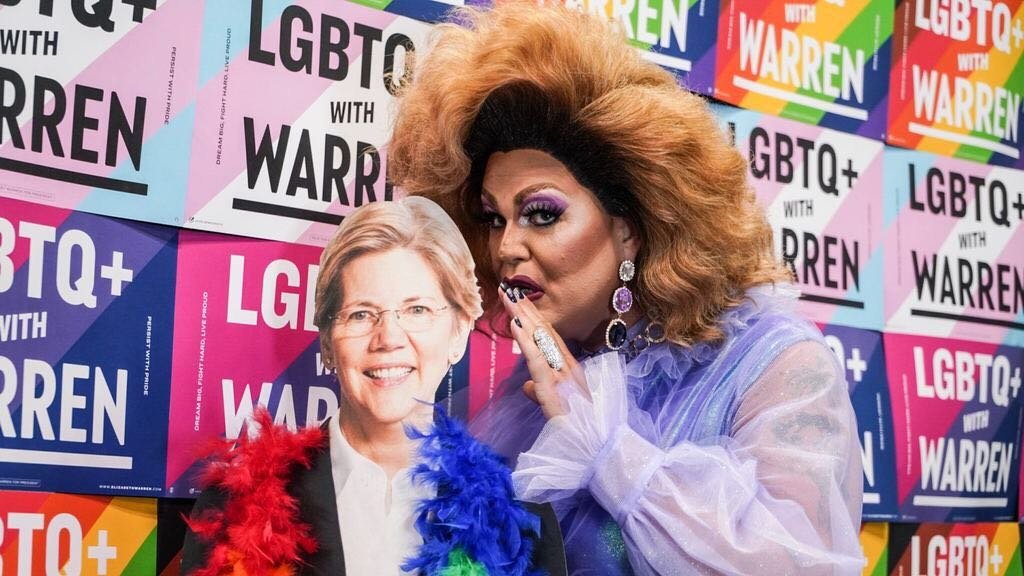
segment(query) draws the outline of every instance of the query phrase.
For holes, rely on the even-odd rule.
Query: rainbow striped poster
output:
[[[155,574],[157,550],[157,500],[125,497],[87,496],[39,492],[0,491],[0,566],[4,574],[70,574],[84,576]]]
[[[835,0],[803,1],[723,0],[718,29],[715,97],[741,107],[877,139],[885,137],[886,91],[890,67],[890,40],[892,29],[892,0]]]
[[[979,162],[1024,168],[1020,130],[1024,89],[1024,3],[1020,0],[994,0],[982,2],[939,2],[932,0],[903,0],[897,3],[893,47],[894,56],[891,74],[888,141],[895,145]]]

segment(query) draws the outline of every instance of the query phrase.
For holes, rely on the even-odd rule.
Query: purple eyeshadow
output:
[[[528,197],[522,204],[520,208],[520,215],[527,214],[540,209],[547,210],[554,213],[559,214],[563,213],[567,208],[567,204],[562,198],[547,194],[539,193]]]

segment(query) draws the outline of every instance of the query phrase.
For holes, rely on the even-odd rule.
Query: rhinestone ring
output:
[[[542,327],[537,327],[533,333],[533,338],[541,353],[546,361],[553,370],[561,370],[564,365],[564,358],[556,343],[548,331]]]

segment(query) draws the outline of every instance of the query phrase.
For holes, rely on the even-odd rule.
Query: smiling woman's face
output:
[[[561,162],[542,151],[521,149],[490,155],[484,174],[481,198],[482,209],[490,229],[488,243],[492,268],[497,277],[524,290],[544,316],[564,338],[590,344],[603,342],[604,324],[611,315],[610,296],[619,283],[618,266],[623,259],[635,259],[640,241],[626,221],[609,215],[592,192],[581,185]]]
[[[444,295],[436,273],[422,256],[409,249],[394,249],[361,256],[346,264],[340,274],[342,302],[332,329],[331,344],[342,395],[343,418],[354,418],[364,425],[401,423],[434,401],[434,395],[450,364],[459,359],[465,350],[468,326],[460,326],[457,315]],[[410,332],[403,328],[393,312],[382,311],[404,310],[408,313],[422,313],[426,308],[437,312],[433,323],[421,330]],[[347,319],[372,317],[379,314],[380,318],[365,335],[348,335],[342,323]]]

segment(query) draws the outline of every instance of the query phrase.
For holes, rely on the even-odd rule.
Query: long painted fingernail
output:
[[[518,300],[515,289],[509,288],[505,288],[505,294],[514,305]]]
[[[523,326],[518,316],[514,316],[513,319],[514,323],[520,328],[524,327]]]
[[[503,280],[499,283],[499,288],[503,291],[508,292],[509,288],[508,284]]]
[[[513,291],[517,299],[519,299],[523,298],[523,294],[520,288],[516,286],[513,290]]]

